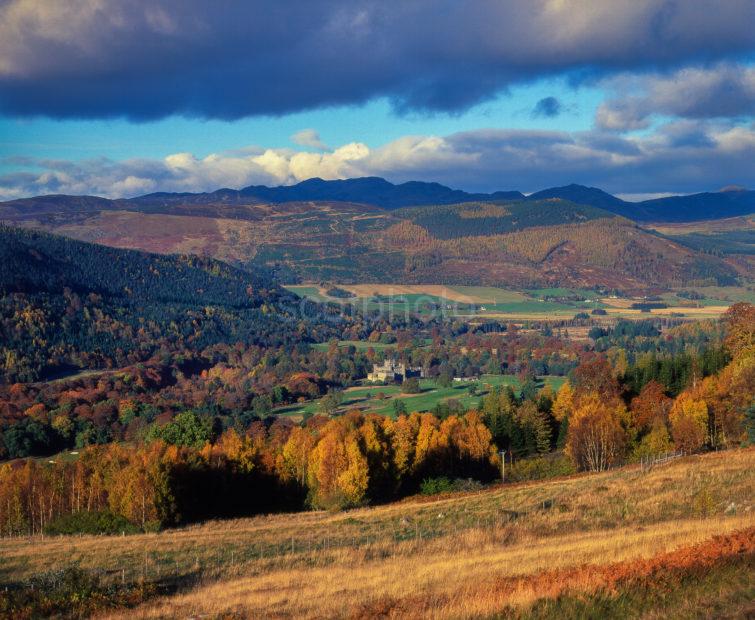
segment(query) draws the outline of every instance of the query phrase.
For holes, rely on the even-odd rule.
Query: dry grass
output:
[[[375,293],[388,296],[413,294],[433,296],[461,303],[487,303],[489,300],[476,296],[466,294],[452,288],[441,285],[430,285],[376,284],[362,284],[356,285],[344,284],[338,286],[354,293],[357,297],[364,298],[370,297]]]
[[[659,553],[702,542],[718,534],[731,532],[754,525],[755,518],[749,516],[724,519],[671,521],[644,528],[636,527],[551,537],[545,540],[533,539],[509,544],[504,532],[472,530],[450,541],[442,540],[385,559],[372,557],[368,550],[344,550],[319,567],[278,569],[252,577],[241,577],[204,586],[185,594],[159,600],[139,610],[138,617],[153,618],[207,614],[214,616],[229,613],[242,613],[249,617],[286,617],[309,618],[377,615],[386,607],[392,617],[416,617],[417,613],[437,618],[486,617],[505,607],[530,604],[544,595],[542,580],[519,579],[515,588],[498,590],[484,587],[494,580],[537,576],[550,571],[561,571],[574,567],[610,565],[616,562],[650,558]],[[569,587],[591,588],[592,584],[570,580]],[[132,612],[115,617],[134,617]],[[556,591],[565,584],[550,586]]]
[[[705,541],[718,534],[742,530],[755,526],[752,502],[755,495],[755,448],[684,458],[643,474],[636,466],[605,473],[494,488],[475,493],[429,498],[419,497],[388,505],[339,513],[313,512],[217,522],[156,534],[127,537],[37,538],[0,541],[0,580],[19,579],[75,560],[83,567],[111,570],[117,579],[124,568],[128,580],[143,574],[148,580],[169,575],[202,575],[195,589],[150,603],[122,617],[175,617],[232,612],[251,617],[355,617],[387,614],[392,617],[468,617],[492,614],[508,605],[525,606],[539,596],[543,571],[569,571],[582,566],[604,566],[624,560],[632,561]],[[568,587],[588,587],[587,578],[569,572]]]

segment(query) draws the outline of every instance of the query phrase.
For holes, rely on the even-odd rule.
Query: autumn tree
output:
[[[575,395],[578,399],[585,395],[598,394],[603,400],[616,401],[621,393],[621,388],[611,366],[605,357],[597,355],[581,364],[573,371],[573,380]]]
[[[641,433],[648,432],[659,421],[665,424],[668,420],[668,416],[673,400],[666,396],[665,387],[656,381],[652,380],[643,387],[639,395],[632,400],[630,406],[631,419],[634,427]]]
[[[705,401],[700,399],[695,399],[688,393],[683,393],[675,400],[669,415],[672,436],[677,449],[689,452],[698,450],[704,446],[708,438],[708,407]]]
[[[560,422],[567,418],[572,413],[574,404],[574,392],[569,382],[565,381],[559,389],[554,400],[551,411],[554,418]]]
[[[624,453],[626,442],[626,433],[622,425],[623,405],[610,404],[596,394],[584,396],[570,418],[565,451],[579,469],[594,471],[603,471],[620,459]]]
[[[723,321],[726,327],[726,337],[725,342],[728,349],[734,359],[745,356],[752,357],[755,353],[755,305],[748,303],[736,303],[729,308],[723,317]]]
[[[310,491],[310,501],[314,507],[334,509],[360,505],[365,500],[368,487],[368,463],[355,431],[347,428],[345,420],[333,420],[324,428],[317,444],[311,453],[308,465],[308,479]]]
[[[664,420],[656,418],[652,423],[650,430],[644,435],[633,451],[633,457],[638,460],[643,457],[651,457],[670,452],[673,447],[667,424]]]

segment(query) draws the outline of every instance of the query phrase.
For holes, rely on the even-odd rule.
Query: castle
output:
[[[421,368],[407,368],[405,364],[392,360],[386,359],[382,365],[374,364],[372,372],[368,373],[367,380],[371,382],[402,382],[407,379],[415,377],[420,378],[422,374]]]

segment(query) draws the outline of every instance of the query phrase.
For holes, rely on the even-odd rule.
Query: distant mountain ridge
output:
[[[508,202],[526,200],[560,199],[587,206],[596,207],[639,222],[684,222],[735,217],[755,213],[755,191],[742,190],[701,193],[683,196],[674,196],[638,202],[627,202],[600,189],[576,184],[545,189],[526,196],[518,191],[499,191],[491,193],[472,193],[447,187],[441,184],[415,181],[394,184],[380,177],[362,177],[350,179],[329,181],[318,178],[309,179],[294,185],[271,187],[260,185],[235,190],[226,188],[204,193],[154,193],[127,199],[112,200],[93,196],[67,196],[63,195],[43,196],[0,203],[0,217],[18,215],[31,210],[42,213],[54,212],[126,209],[157,213],[173,206],[238,206],[270,203],[326,201],[365,204],[388,210],[417,206],[447,205],[465,202]]]
[[[237,190],[224,188],[208,193],[155,193],[133,198],[127,201],[145,206],[165,205],[178,202],[195,204],[208,203],[244,204],[264,202],[275,203],[309,201],[329,201],[368,204],[389,210],[418,205],[440,204],[444,205],[472,201],[520,200],[526,197],[519,191],[501,191],[490,194],[482,193],[473,193],[452,189],[438,183],[412,181],[401,184],[394,184],[380,177],[361,177],[351,179],[330,181],[316,178],[306,180],[294,185],[270,187],[262,185],[250,186]]]

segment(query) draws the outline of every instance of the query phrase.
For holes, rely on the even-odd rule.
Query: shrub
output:
[[[538,480],[560,476],[570,475],[576,472],[574,465],[568,457],[562,454],[540,457],[534,458],[522,459],[507,467],[506,476],[506,480],[514,482]]]
[[[427,478],[423,480],[420,486],[420,492],[424,495],[434,495],[444,493],[458,492],[479,490],[482,486],[481,482],[471,479],[453,479],[443,476],[439,477]]]
[[[81,618],[94,616],[96,612],[121,607],[131,607],[155,594],[155,587],[150,584],[104,584],[97,573],[86,571],[75,565],[69,565],[62,568],[39,574],[23,582],[4,589],[0,594],[0,618]]]
[[[346,299],[355,297],[355,295],[351,292],[342,288],[334,286],[326,290],[326,294],[330,297]]]
[[[133,534],[141,532],[142,530],[122,516],[108,511],[98,512],[79,512],[61,516],[51,522],[45,529],[45,533],[49,535],[92,534]]]

